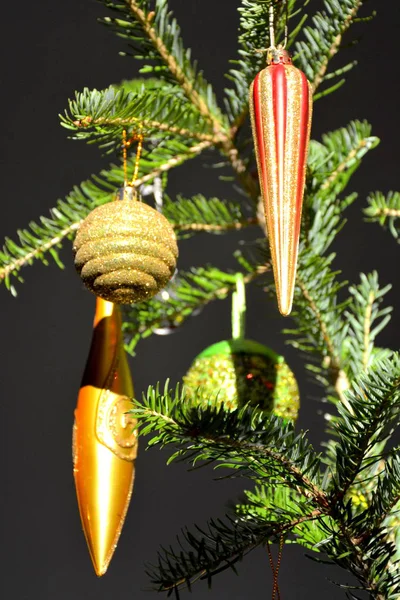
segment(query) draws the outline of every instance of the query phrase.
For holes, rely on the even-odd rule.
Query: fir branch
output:
[[[139,53],[137,58],[161,59],[161,63],[166,67],[170,76],[182,89],[186,97],[197,109],[202,117],[211,123],[215,141],[218,141],[218,146],[229,161],[238,178],[251,198],[256,201],[258,197],[258,187],[254,179],[247,170],[246,165],[232,139],[232,132],[228,129],[228,124],[218,107],[211,86],[204,81],[202,77],[190,63],[190,52],[184,49],[180,36],[180,30],[175,19],[171,18],[166,0],[156,0],[155,11],[150,10],[150,4],[148,0],[127,0],[125,5],[116,5],[113,1],[105,0],[106,6],[122,12],[128,20],[113,19],[108,18],[103,21],[112,25],[119,34],[140,45],[150,53]],[[136,25],[138,24],[142,30],[139,35]],[[151,71],[152,67],[147,67],[145,71]],[[158,75],[163,76],[162,70]]]
[[[306,40],[296,43],[296,57],[300,66],[312,84],[315,99],[315,94],[320,85],[327,79],[327,71],[331,60],[338,52],[342,43],[343,36],[354,22],[363,4],[363,0],[325,0],[325,10],[317,13],[312,19],[312,26],[306,26],[303,31]],[[355,63],[351,63],[330,75],[330,79],[341,75],[344,70],[350,70]]]
[[[125,309],[123,326],[127,351],[132,355],[139,339],[148,337],[154,332],[165,329],[169,330],[179,327],[191,316],[196,314],[214,300],[224,299],[236,289],[236,276],[232,273],[227,273],[211,266],[195,269],[185,273],[180,273],[168,287],[159,295],[146,302],[132,305]],[[251,270],[243,277],[246,285],[270,270],[270,264],[251,266]]]
[[[124,0],[123,4],[118,4],[111,0],[103,0],[106,7],[122,14],[123,18],[105,18],[101,21],[112,28],[120,37],[129,40],[134,51],[134,56],[140,60],[153,61],[157,64],[153,67],[147,63],[142,72],[156,72],[158,77],[175,81],[182,89],[187,97],[205,118],[210,118],[211,122],[218,118],[218,123],[221,117],[211,86],[206,82],[191,61],[190,51],[185,49],[181,38],[179,25],[170,11],[166,0],[156,0],[152,3],[148,0]],[[154,11],[150,5],[154,4]]]
[[[361,274],[361,283],[357,286],[353,286],[348,289],[353,299],[345,316],[349,325],[347,351],[349,370],[353,378],[362,372],[366,372],[375,362],[383,357],[382,352],[374,348],[375,339],[389,322],[391,317],[392,307],[381,307],[384,297],[391,288],[391,284],[380,290],[378,279],[378,274],[374,272],[368,275]]]
[[[190,199],[186,199],[180,196],[174,201],[167,198],[164,200],[163,213],[174,226],[175,231],[180,232],[196,232],[203,231],[213,233],[220,233],[231,230],[239,230],[249,226],[257,224],[257,218],[247,216],[240,204],[221,200],[214,198],[207,199],[199,194]]]
[[[174,591],[179,598],[178,590],[184,587],[191,589],[191,585],[196,581],[206,579],[210,585],[213,576],[229,568],[236,571],[235,566],[244,556],[257,547],[265,544],[271,539],[275,541],[282,535],[286,535],[301,524],[313,521],[319,517],[320,511],[316,510],[290,521],[262,523],[248,519],[236,521],[229,517],[223,520],[211,520],[208,524],[206,529],[197,528],[193,533],[187,529],[183,530],[177,541],[177,549],[169,548],[163,548],[159,551],[157,565],[148,565],[147,572],[157,591]]]
[[[59,249],[63,241],[70,238],[79,227],[82,221],[94,208],[111,200],[117,189],[123,186],[124,180],[123,167],[112,165],[109,170],[103,170],[100,175],[84,182],[80,186],[76,186],[64,200],[59,200],[56,207],[50,210],[50,217],[41,217],[40,223],[30,222],[29,228],[17,231],[18,243],[6,238],[3,248],[0,254],[0,281],[4,281],[11,293],[16,296],[16,291],[10,277],[16,277],[18,281],[23,281],[20,275],[21,268],[31,264],[35,260],[40,260],[47,265],[46,253],[50,253],[58,266],[62,268],[62,262],[59,256]],[[164,143],[143,157],[141,164],[141,172],[139,178],[135,183],[136,188],[157,176],[196,156],[202,151],[210,146],[210,142],[201,142],[195,145],[185,145],[172,140]]]
[[[248,115],[248,97],[250,85],[259,71],[265,67],[266,57],[265,59],[266,49],[270,46],[269,35],[269,6],[274,3],[275,19],[275,34],[277,43],[283,42],[286,17],[286,11],[290,22],[296,15],[296,0],[289,0],[283,3],[278,0],[242,0],[238,10],[240,19],[238,58],[230,61],[232,67],[226,75],[227,79],[233,84],[233,88],[225,89],[225,103],[231,126],[232,135],[236,136]],[[291,32],[288,44],[290,46],[299,32],[299,28],[295,27]]]
[[[126,92],[123,88],[117,90],[112,86],[103,91],[84,89],[81,93],[76,92],[74,100],[69,100],[69,106],[64,115],[60,115],[62,125],[66,128],[75,132],[73,139],[83,139],[92,142],[99,143],[102,148],[107,148],[109,152],[121,146],[122,132],[126,128],[143,131],[146,136],[157,136],[158,132],[168,133],[181,137],[193,138],[203,141],[215,142],[211,126],[187,100],[181,96],[180,89],[174,86],[152,89],[144,89],[136,93]]]
[[[134,400],[135,407],[132,412],[138,420],[142,435],[154,434],[149,442],[149,446],[161,446],[172,445],[179,448],[169,461],[177,459],[184,460],[194,465],[200,461],[215,461],[226,467],[237,469],[260,481],[273,478],[281,484],[297,490],[310,500],[314,507],[323,510],[327,509],[327,498],[320,486],[320,458],[306,439],[304,432],[294,433],[293,423],[285,423],[282,419],[248,407],[228,412],[223,405],[206,407],[202,406],[197,397],[187,398],[184,389],[175,388],[175,392],[171,392],[167,381],[162,394],[159,387],[149,387],[147,394],[143,395],[142,403]]]
[[[380,474],[377,485],[373,493],[371,505],[359,519],[360,526],[365,526],[367,522],[369,529],[375,529],[381,526],[388,517],[390,517],[394,510],[400,502],[400,448],[395,448],[385,460],[383,472]]]
[[[343,400],[343,393],[349,386],[349,371],[348,358],[344,352],[349,324],[345,318],[345,311],[351,299],[338,300],[340,291],[346,283],[337,280],[338,273],[333,271],[331,266],[335,257],[334,253],[324,257],[344,224],[343,212],[357,197],[353,194],[341,199],[340,194],[344,191],[351,176],[361,163],[362,159],[369,150],[375,148],[379,140],[371,135],[371,129],[369,123],[354,121],[347,126],[324,135],[321,143],[315,141],[311,143],[304,207],[303,243],[300,255],[293,315],[297,328],[286,332],[293,336],[290,343],[306,354],[314,362],[307,365],[316,378],[326,387],[333,390]]]
[[[355,171],[360,165],[362,160],[368,152],[376,148],[379,143],[379,138],[371,135],[371,125],[366,121],[353,120],[346,126],[323,135],[321,142],[311,141],[308,164],[309,172],[307,179],[307,193],[310,198],[317,195],[318,201],[316,212],[326,197],[330,203],[335,203],[337,196],[345,190],[348,182]]]
[[[315,362],[307,364],[308,368],[326,389],[333,388],[340,397],[348,386],[345,365],[342,355],[342,350],[346,335],[346,325],[343,319],[343,313],[348,304],[348,300],[338,301],[338,293],[346,283],[337,281],[336,277],[337,273],[331,270],[331,265],[334,255],[323,257],[319,256],[311,249],[304,249],[300,256],[300,268],[296,279],[295,306],[292,314],[296,324],[296,329],[290,329],[285,332],[291,336],[290,344],[306,354]]]
[[[333,483],[333,493],[340,498],[343,498],[350,486],[355,480],[374,445],[384,441],[399,421],[400,397],[400,360],[397,355],[393,358],[377,361],[374,369],[365,374],[361,375],[346,394],[346,402],[338,405],[339,414],[333,425],[337,437],[336,452],[336,473]]]
[[[395,239],[399,242],[400,227],[399,223],[400,215],[400,193],[396,192],[389,192],[387,196],[380,192],[375,192],[368,197],[367,201],[369,206],[364,211],[368,222],[375,222],[384,227],[388,226],[389,230]]]
[[[315,509],[310,516],[308,501],[294,490],[276,484],[275,480],[271,480],[264,485],[255,487],[253,491],[245,490],[246,502],[235,506],[235,513],[242,519],[258,520],[260,522],[276,522],[284,526],[285,522],[297,523],[291,529],[295,543],[299,544],[318,553],[334,530],[334,525],[331,519],[322,513],[319,509]]]

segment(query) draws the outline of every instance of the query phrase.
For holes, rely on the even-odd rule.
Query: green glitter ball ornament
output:
[[[297,418],[300,404],[298,386],[294,375],[283,356],[279,356],[267,347],[257,342],[245,339],[234,339],[217,343],[210,346],[197,356],[183,380],[188,397],[198,397],[205,406],[223,404],[229,410],[234,410],[248,404],[288,420],[293,420]]]

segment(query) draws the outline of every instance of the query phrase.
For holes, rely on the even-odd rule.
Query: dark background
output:
[[[67,267],[63,273],[53,264],[46,268],[40,263],[24,270],[25,284],[19,286],[16,300],[1,290],[3,356],[1,382],[1,597],[13,600],[88,600],[156,598],[156,592],[143,591],[148,584],[143,563],[155,559],[158,545],[172,543],[181,525],[204,524],[208,517],[224,514],[228,500],[237,498],[244,481],[216,481],[210,468],[188,474],[182,465],[165,466],[166,453],[141,449],[137,465],[135,490],[121,540],[107,575],[99,581],[94,575],[79,520],[73,484],[71,458],[71,431],[76,397],[90,341],[94,300],[82,287],[72,265],[69,243],[61,253]],[[71,0],[64,2],[23,0],[1,6],[1,143],[0,154],[3,206],[0,235],[15,237],[15,230],[44,214],[75,185],[107,163],[95,147],[69,141],[56,116],[66,107],[68,97],[85,86],[101,88],[137,74],[137,62],[117,56],[124,44],[95,21],[106,12],[97,1]],[[338,239],[336,264],[350,281],[357,281],[359,272],[379,269],[382,284],[395,283],[389,302],[399,304],[397,247],[393,239],[376,225],[364,224],[361,213],[368,191],[398,189],[399,75],[397,60],[397,40],[400,23],[400,4],[395,1],[368,2],[367,10],[378,9],[376,21],[358,28],[363,37],[358,45],[341,53],[359,60],[359,67],[348,75],[348,83],[340,91],[316,104],[313,137],[348,123],[352,118],[369,119],[382,144],[368,156],[350,184],[359,194],[359,201],[349,210],[349,223]],[[182,378],[193,357],[207,345],[230,336],[229,301],[215,303],[171,337],[153,337],[141,344],[131,366],[138,395],[149,385],[170,376],[174,382]],[[228,59],[235,56],[238,0],[170,0],[181,23],[185,41],[220,93]],[[300,360],[286,344],[279,330],[288,324],[259,290],[253,289],[248,298],[247,335],[285,354],[298,377],[302,396],[300,426],[310,428],[310,437],[317,446],[321,441],[323,422],[315,388],[311,387]],[[340,598],[344,595],[326,579],[348,581],[347,574],[309,561],[298,548],[285,548],[281,574],[282,598]],[[231,571],[217,577],[210,593],[203,582],[194,587],[193,598],[241,599],[270,597],[271,574],[264,549],[252,553],[239,567],[239,579]],[[180,268],[211,261],[223,267],[231,265],[231,253],[240,237],[239,233],[226,238],[200,236],[181,245]],[[229,185],[219,182],[214,171],[205,171],[198,159],[171,173],[169,191],[233,197]],[[395,313],[392,323],[381,336],[380,345],[398,348],[399,313]]]

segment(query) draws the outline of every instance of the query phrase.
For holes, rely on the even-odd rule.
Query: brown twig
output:
[[[197,223],[185,224],[173,224],[174,230],[179,232],[184,231],[193,231],[216,232],[220,232],[232,230],[240,230],[247,227],[258,224],[257,218],[250,218],[245,220],[222,225]]]
[[[185,137],[202,141],[208,141],[214,144],[218,143],[218,138],[210,134],[194,132],[188,129],[178,127],[155,120],[148,120],[135,117],[101,117],[94,119],[89,115],[88,115],[83,118],[73,122],[74,125],[79,128],[87,128],[91,126],[101,125],[108,126],[114,126],[118,127],[129,128],[136,125],[142,129],[155,129],[167,132]]]

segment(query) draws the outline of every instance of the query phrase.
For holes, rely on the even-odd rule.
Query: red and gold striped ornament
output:
[[[284,316],[291,312],[294,291],[307,158],[312,116],[312,89],[303,72],[293,66],[289,53],[281,47],[269,49],[266,68],[257,75],[251,86],[250,93],[250,106],[253,136],[255,145],[259,178],[264,207],[279,309]]]
[[[131,399],[134,393],[130,372],[122,341],[120,308],[112,303],[97,297],[92,342],[79,394],[75,417],[73,443],[74,476],[81,521],[96,574],[101,577],[106,571],[113,555],[122,529],[129,504],[133,486],[137,448],[137,434],[134,428],[134,423],[128,411],[132,408]]]

